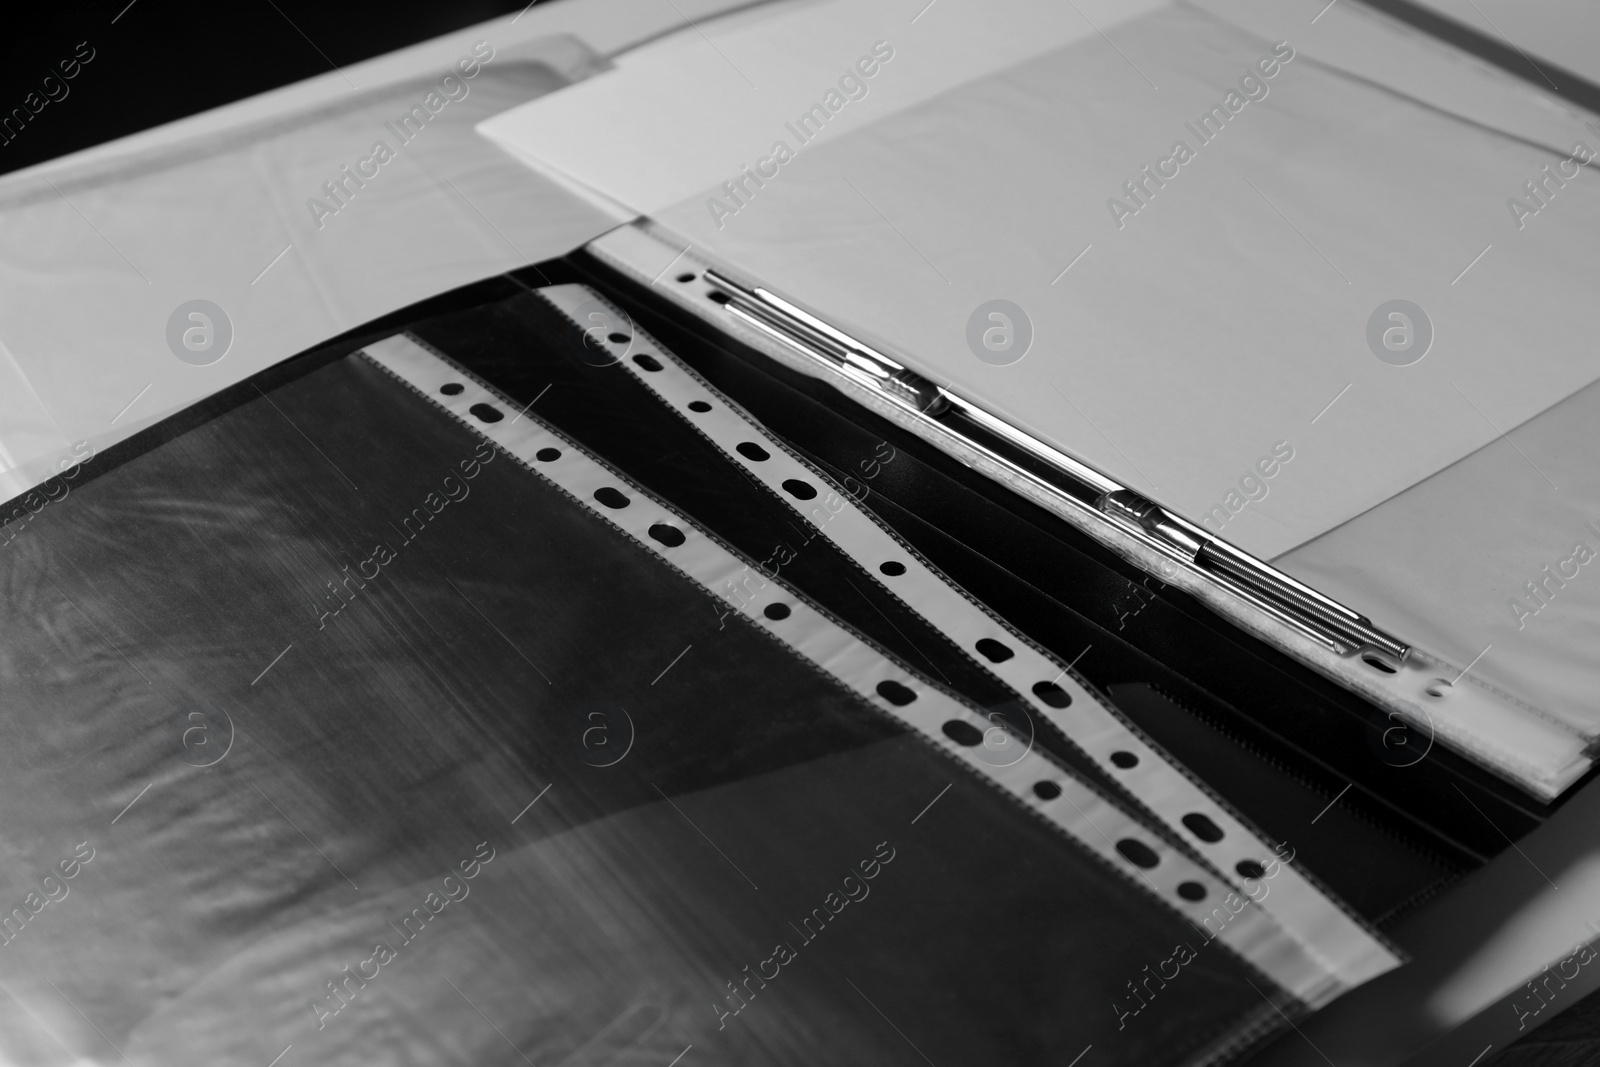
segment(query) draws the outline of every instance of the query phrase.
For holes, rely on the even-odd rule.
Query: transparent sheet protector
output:
[[[1197,7],[1179,4],[1117,26],[1114,45],[1094,37],[962,87],[864,128],[808,146],[731,217],[714,217],[706,193],[656,215],[688,243],[840,326],[885,345],[906,362],[1199,522],[1225,507],[1206,527],[1269,559],[1394,495],[1600,376],[1600,353],[1582,314],[1592,258],[1583,235],[1600,228],[1600,186],[1583,174],[1519,233],[1505,201],[1580,138],[1597,139],[1573,117],[1556,115],[1519,81],[1494,79],[1507,101],[1498,128],[1332,68],[1314,58],[1316,25],[1301,28],[1308,53],[1279,66],[1263,100],[1247,104],[1206,144],[1189,130],[1271,51],[1273,43]],[[1431,352],[1408,368],[1381,361],[1367,343],[1368,317],[1394,298],[1419,303],[1433,323]],[[1018,363],[992,367],[968,347],[969,320],[986,300],[1016,303],[1032,321],[1032,347]],[[1183,140],[1196,152],[1136,214],[1114,219],[1107,200],[1133,203],[1123,188]],[[1399,62],[1437,57],[1380,18],[1360,14],[1360,33]],[[1472,64],[1442,73],[1481,91],[1486,73]],[[1492,242],[1500,242],[1455,285],[1463,270]]]
[[[876,390],[863,387],[847,374],[831,371],[729,313],[718,289],[697,272],[716,265],[674,243],[675,235],[637,224],[618,228],[587,247],[602,261],[648,286],[671,271],[686,279],[659,288],[678,308],[797,371],[822,378],[856,402],[923,437],[928,442],[1048,510],[1261,639],[1275,645],[1382,708],[1430,740],[1464,753],[1544,800],[1553,799],[1585,773],[1591,762],[1582,738],[1552,719],[1530,718],[1507,706],[1517,702],[1466,675],[1469,685],[1448,686],[1463,670],[1425,649],[1415,647],[1396,673],[1379,669],[1363,657],[1342,656],[1319,645],[1294,628],[1277,623],[1202,576],[1190,574],[1111,525],[1093,521],[1049,492],[964,444],[959,438],[934,431]],[[1522,727],[1509,737],[1504,728],[1509,710]],[[1449,691],[1448,713],[1440,714],[1439,701]]]
[[[1360,603],[1375,621],[1471,667],[1470,680],[1496,687],[1524,701],[1527,715],[1554,722],[1587,740],[1600,735],[1600,546],[1600,475],[1593,460],[1600,448],[1600,385],[1592,385],[1498,440],[1380,506],[1274,561],[1288,572],[1347,602]],[[1523,728],[1514,718],[1501,724],[1507,737]]]
[[[375,88],[340,87],[332,96],[308,101],[298,86],[269,95],[293,100],[275,107],[244,101],[239,121],[203,123],[204,116],[132,138],[136,147],[109,146],[0,178],[0,496],[11,496],[37,483],[81,442],[96,449],[310,346],[408,304],[513,267],[563,253],[615,224],[613,218],[520,165],[472,133],[478,120],[603,69],[604,61],[570,36],[526,40],[526,23],[515,31],[487,27],[476,55],[469,44],[425,66],[420,60]],[[213,339],[232,333],[227,346],[182,359],[169,339],[174,313],[194,299],[213,303]],[[456,60],[468,59],[477,73],[462,79]],[[427,118],[399,128],[415,106]],[[448,73],[454,76],[446,98],[439,82]],[[392,155],[381,161],[374,147],[381,142]],[[178,335],[195,323],[181,314]],[[366,84],[365,64],[350,71]]]
[[[458,369],[413,345],[385,342],[241,401],[196,428],[105,468],[48,511],[0,563],[8,589],[1,786],[10,820],[0,887],[16,908],[0,942],[0,1049],[17,1064],[180,1063],[557,1062],[813,1063],[846,1047],[869,1063],[922,1063],[920,1047],[972,1062],[1061,1063],[1094,1044],[1144,1063],[1212,1063],[1298,1008],[1269,975],[1299,986],[1324,976],[1253,904],[1218,924],[1216,877],[1035,751],[1005,768],[986,766],[942,724],[982,714],[851,634],[795,590],[770,582],[760,601],[721,626],[705,601],[748,562]],[[1132,838],[1156,858],[1138,872],[1118,844]],[[1204,889],[1204,902],[1176,891],[1187,880]]]

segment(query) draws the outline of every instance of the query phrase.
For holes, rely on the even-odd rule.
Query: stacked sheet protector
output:
[[[1218,1063],[1398,962],[1394,950],[1327,892],[1289,844],[1264,837],[1125,720],[1064,664],[978,605],[856,505],[847,489],[794,455],[589,290],[567,285],[506,299],[346,353],[301,357],[94,459],[7,549],[4,795],[10,822],[3,890],[16,906],[0,940],[0,1054],[16,1064],[285,1062],[800,1063],[1068,1062],[1091,1047],[1150,1064]]]

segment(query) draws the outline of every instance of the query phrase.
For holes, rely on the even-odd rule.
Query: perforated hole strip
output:
[[[748,596],[735,615],[768,634],[878,710],[904,723],[936,748],[1044,819],[1160,904],[1178,912],[1199,931],[1206,931],[1291,994],[1311,1006],[1326,1001],[1346,987],[1339,977],[1263,908],[1240,897],[1214,873],[1171,846],[1107,798],[1031,748],[1007,765],[997,765],[972,738],[994,728],[981,710],[928,682],[858,637],[781,582],[769,579],[677,511],[658,501],[528,413],[504,417],[516,407],[458,367],[407,337],[398,335],[365,347],[365,356],[510,455],[715,596],[735,582]],[[472,412],[476,405],[487,405],[503,417],[488,422]],[[462,384],[460,392],[445,393],[444,385]],[[1135,861],[1151,856],[1156,860],[1148,868]],[[776,604],[788,611],[767,611]]]
[[[618,363],[806,522],[861,565],[865,573],[936,628],[978,664],[1021,696],[1031,711],[1046,718],[1218,870],[1239,892],[1256,897],[1296,938],[1352,987],[1399,964],[1397,955],[1299,871],[1286,864],[1271,864],[1271,885],[1241,875],[1240,865],[1267,867],[1276,854],[1242,818],[1142,737],[1065,665],[1009,626],[947,579],[824,475],[798,456],[631,322],[625,332],[612,332],[603,344]],[[628,319],[587,286],[563,285],[537,291],[576,324],[584,306],[610,306],[617,323]]]

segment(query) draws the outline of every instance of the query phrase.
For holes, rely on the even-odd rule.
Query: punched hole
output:
[[[817,496],[817,490],[807,482],[797,479],[787,479],[782,484],[783,489],[794,497],[801,500],[811,500]]]
[[[708,294],[708,299],[720,305],[726,305],[730,302],[731,298],[728,294],[720,291],[714,291]]]
[[[1071,698],[1067,691],[1054,682],[1042,681],[1032,685],[1032,691],[1042,702],[1051,707],[1059,709],[1068,707],[1071,703]]]
[[[696,278],[696,274],[691,272],[692,273],[684,273],[677,275],[676,280],[681,283],[687,283],[692,281]]]
[[[759,462],[767,460],[770,454],[759,445],[753,442],[742,442],[736,446],[736,451],[749,460]]]
[[[656,523],[649,528],[648,533],[656,541],[667,547],[678,547],[685,543],[686,536],[680,529],[667,523]]]
[[[536,452],[535,457],[539,462],[551,462],[560,458],[562,454],[560,450],[553,447],[547,447],[541,449]]]
[[[975,645],[976,650],[991,662],[998,663],[1006,661],[1014,657],[1013,649],[999,641],[988,638],[978,639]]]
[[[633,356],[633,361],[647,372],[657,372],[663,369],[662,364],[650,354],[644,353],[640,353]]]
[[[1454,684],[1447,679],[1436,678],[1425,688],[1425,692],[1431,697],[1441,699],[1448,695]]]
[[[504,416],[500,410],[486,403],[476,403],[469,408],[469,412],[480,421],[491,424],[502,420]]]
[[[613,509],[621,509],[627,507],[631,503],[630,499],[616,488],[607,486],[596,490],[593,495],[594,499],[606,507]]]
[[[1235,867],[1236,872],[1244,878],[1258,880],[1265,876],[1265,869],[1259,862],[1252,860],[1244,860],[1237,863]]]
[[[765,617],[774,621],[780,621],[789,617],[791,613],[791,609],[786,605],[781,603],[773,603],[766,606],[763,610]]]
[[[613,343],[620,344],[626,343],[630,340],[628,335],[614,332],[608,335],[608,340]]]
[[[710,404],[704,401],[698,400],[690,402],[687,406],[690,410],[699,413],[709,412],[712,408]]]
[[[892,577],[897,577],[906,574],[906,567],[902,563],[895,561],[888,561],[880,564],[879,569],[882,574]]]
[[[1062,791],[1057,783],[1050,781],[1038,781],[1032,787],[1033,793],[1042,800],[1052,800],[1060,796]]]
[[[1370,653],[1362,656],[1362,660],[1370,667],[1380,672],[1393,675],[1397,673],[1397,669],[1376,655]]]
[[[1111,754],[1110,759],[1115,766],[1122,769],[1130,769],[1138,765],[1139,761],[1139,757],[1134,753],[1125,751],[1116,751]]]
[[[1206,896],[1206,889],[1202,884],[1192,881],[1187,881],[1180,884],[1177,889],[1177,893],[1182,899],[1193,902],[1202,901]]]
[[[459,395],[464,391],[464,384],[452,382],[441,386],[439,392],[444,395],[451,396]]]
[[[983,732],[973,725],[963,720],[952,719],[945,722],[942,726],[943,732],[953,741],[965,747],[975,747],[983,741]]]
[[[1182,821],[1185,827],[1199,839],[1208,843],[1214,843],[1223,839],[1224,833],[1211,819],[1202,813],[1190,813],[1183,816]]]
[[[907,706],[916,699],[916,693],[905,685],[891,680],[886,680],[877,684],[876,691],[883,698],[896,706]]]
[[[1156,852],[1144,843],[1132,838],[1125,838],[1115,843],[1116,850],[1131,863],[1143,869],[1151,869],[1158,865],[1159,857]]]

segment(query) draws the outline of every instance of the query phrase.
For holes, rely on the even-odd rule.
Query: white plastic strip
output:
[[[517,407],[466,373],[405,336],[397,335],[366,347],[365,356],[483,436],[717,597],[731,583],[739,583],[747,594],[737,614],[840,682],[874,707],[904,722],[940,750],[1011,796],[1186,919],[1207,937],[1219,939],[1283,988],[1312,1007],[1327,1002],[1351,986],[1283,928],[1271,913],[1236,893],[1228,885],[1036,749],[1001,753],[980,739],[995,728],[982,711],[919,678],[775,580],[770,582],[719,542],[528,414],[505,418]],[[487,423],[472,413],[480,405],[492,407],[501,419]],[[1149,866],[1138,865],[1129,855],[1155,858]]]
[[[1359,984],[1398,965],[1397,956],[1292,866],[1283,868],[1268,887],[1241,872],[1267,868],[1275,851],[1184,770],[1165,759],[1060,661],[1022,635],[956,586],[825,478],[593,291],[579,284],[539,289],[540,294],[578,324],[663,401],[863,568],[868,574],[1019,695],[1032,710],[1050,721],[1228,878],[1238,891],[1258,898],[1296,938],[1350,984]],[[596,306],[612,323],[603,330],[592,330]]]

